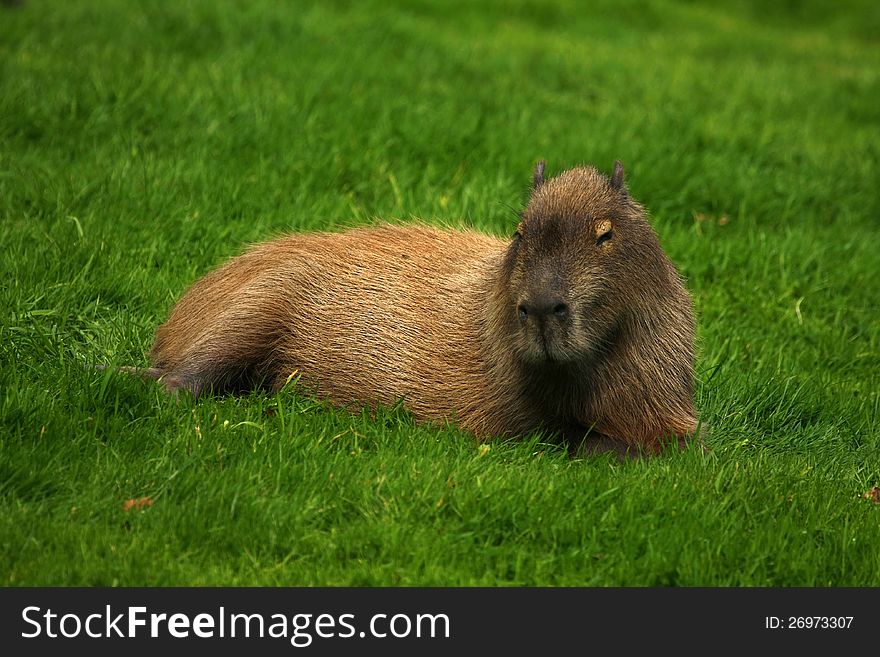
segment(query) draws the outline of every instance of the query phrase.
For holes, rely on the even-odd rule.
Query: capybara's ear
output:
[[[533,192],[542,186],[544,182],[545,160],[540,160],[536,165],[533,176],[533,183],[532,190]]]
[[[612,188],[617,189],[621,189],[624,184],[624,169],[622,163],[617,159],[614,164],[614,169],[611,181]]]

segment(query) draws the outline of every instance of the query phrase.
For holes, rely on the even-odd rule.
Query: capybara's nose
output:
[[[555,297],[546,297],[542,298],[526,300],[521,301],[518,306],[518,315],[521,321],[525,322],[532,318],[541,321],[551,317],[561,321],[567,320],[569,315],[569,306],[562,299]]]

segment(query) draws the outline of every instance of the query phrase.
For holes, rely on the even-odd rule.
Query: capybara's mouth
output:
[[[553,366],[564,365],[577,357],[570,350],[566,349],[564,344],[560,345],[559,340],[542,335],[535,336],[531,341],[530,339],[526,349],[522,350],[521,355],[523,359],[535,365],[546,365]]]

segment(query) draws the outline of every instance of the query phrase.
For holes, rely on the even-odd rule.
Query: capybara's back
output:
[[[659,450],[664,441],[688,436],[697,428],[693,400],[693,321],[690,300],[675,269],[663,253],[641,207],[627,195],[619,163],[611,180],[589,167],[581,167],[544,182],[542,163],[536,172],[532,197],[511,241],[471,231],[389,225],[330,233],[295,234],[256,246],[193,284],[158,331],[150,359],[168,390],[184,389],[196,394],[244,391],[259,386],[278,390],[295,374],[319,396],[345,408],[402,402],[419,420],[456,423],[481,438],[522,435],[541,429],[577,442],[590,437],[651,453]]]

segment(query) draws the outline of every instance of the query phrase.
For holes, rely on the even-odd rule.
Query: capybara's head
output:
[[[612,342],[625,315],[646,291],[651,276],[663,276],[660,245],[639,204],[630,198],[624,185],[622,165],[616,161],[613,176],[608,178],[591,167],[574,168],[554,178],[544,179],[544,163],[540,162],[535,169],[533,190],[506,256],[504,274],[507,280],[506,311],[514,328],[514,351],[525,363],[559,365],[584,362],[601,354]]]

